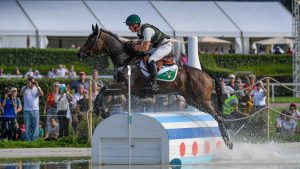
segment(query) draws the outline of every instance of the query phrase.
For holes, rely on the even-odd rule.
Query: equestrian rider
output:
[[[150,55],[148,62],[150,66],[150,78],[151,82],[149,87],[153,90],[158,90],[158,85],[156,80],[157,70],[156,65],[156,61],[160,60],[161,59],[167,55],[172,51],[172,45],[170,41],[169,42],[170,37],[165,34],[153,25],[145,23],[146,24],[141,24],[141,20],[139,16],[135,14],[131,14],[133,15],[128,16],[125,23],[129,28],[132,32],[136,32],[140,42],[134,45],[134,50],[138,51],[143,52],[149,53]],[[152,48],[149,47],[152,45]]]

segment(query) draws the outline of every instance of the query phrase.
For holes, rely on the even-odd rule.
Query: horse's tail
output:
[[[207,72],[209,76],[210,76],[214,79],[215,83],[215,87],[217,102],[217,109],[221,115],[223,112],[223,103],[222,92],[222,88],[220,83],[218,79],[214,75]]]

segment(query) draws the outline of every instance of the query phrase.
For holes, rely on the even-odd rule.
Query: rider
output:
[[[170,37],[165,34],[153,25],[145,23],[146,24],[141,24],[141,20],[139,16],[135,14],[131,14],[133,15],[128,16],[125,23],[129,28],[132,32],[136,32],[140,42],[134,45],[134,50],[151,54],[151,55],[148,60],[150,67],[150,78],[151,82],[149,87],[153,90],[158,90],[158,85],[156,80],[157,70],[156,65],[156,61],[160,60],[161,59],[172,51],[172,45],[170,41],[169,42]],[[152,45],[152,48],[149,47]]]

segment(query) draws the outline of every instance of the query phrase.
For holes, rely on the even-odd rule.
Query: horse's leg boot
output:
[[[154,60],[153,60],[149,63],[150,65],[150,77],[151,85],[151,89],[155,91],[159,90],[159,85],[157,83],[156,74],[157,76],[157,71],[156,64]]]

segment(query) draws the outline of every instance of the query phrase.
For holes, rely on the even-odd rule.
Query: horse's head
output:
[[[80,49],[77,54],[78,59],[79,58],[83,58],[86,57],[95,56],[97,54],[102,53],[102,49],[103,50],[100,44],[101,44],[100,33],[97,23],[96,26],[92,25],[92,34],[90,34],[88,38],[84,44]]]

